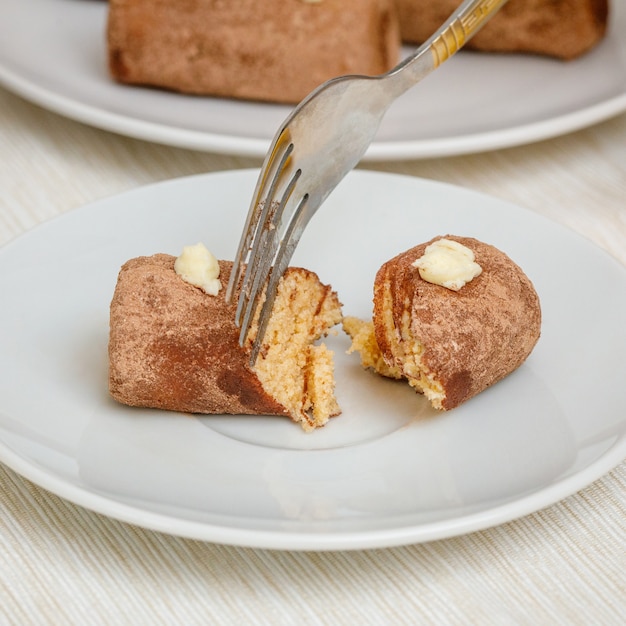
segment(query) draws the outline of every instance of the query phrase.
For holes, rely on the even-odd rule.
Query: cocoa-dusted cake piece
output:
[[[451,409],[471,398],[518,368],[529,356],[540,336],[541,318],[540,302],[532,283],[519,266],[497,248],[472,238],[448,235],[414,247],[383,264],[375,277],[373,322],[345,318],[344,328],[353,339],[352,350],[360,352],[363,365],[389,377],[404,378],[419,392],[424,394],[436,409]],[[438,253],[440,247],[450,247],[465,255],[463,280],[458,279],[452,263],[444,254],[431,260],[433,247]],[[435,279],[448,274],[452,276],[445,286]]]
[[[107,35],[109,66],[112,77],[122,83],[149,85],[187,93],[266,101],[296,103],[318,85],[333,77],[345,74],[377,75],[391,69],[400,59],[400,36],[394,0],[238,0],[234,2],[219,0],[109,0]]]
[[[289,416],[307,431],[323,425],[340,410],[334,395],[333,354],[324,344],[313,344],[342,319],[341,307],[336,294],[330,286],[322,284],[316,274],[301,268],[289,268],[282,279],[260,355],[253,368],[249,363],[250,343],[257,329],[253,327],[247,347],[241,348],[238,342],[239,331],[234,322],[236,302],[227,305],[222,288],[216,295],[211,295],[183,279],[174,269],[176,258],[165,253],[147,257],[139,257],[126,262],[121,269],[110,308],[109,369],[109,390],[114,399],[127,405],[203,414],[257,414]],[[220,280],[225,286],[232,266],[231,262],[219,260]]]
[[[567,60],[577,57],[593,48],[606,34],[609,13],[608,0],[510,0],[499,11],[467,44],[466,48],[490,52],[516,52],[542,54]],[[420,43],[426,41],[459,5],[459,0],[396,0],[403,39],[407,42]]]

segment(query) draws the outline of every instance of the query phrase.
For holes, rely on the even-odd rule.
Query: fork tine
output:
[[[277,252],[274,265],[268,269],[269,275],[269,280],[265,292],[265,298],[262,305],[259,318],[259,325],[250,356],[250,364],[254,365],[259,353],[264,335],[269,321],[271,310],[280,280],[288,266],[306,225],[306,214],[304,210],[310,197],[305,193],[296,208]],[[239,340],[245,339],[245,335],[241,335]],[[256,306],[251,309],[250,314],[254,312]]]
[[[264,203],[272,205],[266,213],[265,219],[260,222],[259,228],[245,274],[236,315],[236,321],[240,326],[240,344],[243,344],[251,323],[252,317],[256,309],[264,286],[270,273],[279,245],[283,229],[283,216],[291,198],[294,189],[301,172],[298,170],[291,176],[279,201],[275,201],[268,196]],[[280,176],[281,172],[276,175]]]
[[[260,215],[253,231],[254,236],[252,244],[249,250],[250,256],[247,262],[241,287],[235,318],[236,325],[240,325],[243,310],[248,306],[248,303],[253,296],[253,290],[258,274],[258,262],[259,258],[271,243],[268,239],[269,233],[269,224],[272,220],[272,213],[276,213],[276,203],[268,196],[266,201],[261,200],[259,204]]]
[[[293,148],[288,139],[288,134],[283,130],[275,139],[271,148],[267,155],[257,182],[248,213],[242,236],[239,242],[226,292],[226,301],[230,303],[243,272],[243,268],[247,258],[250,253],[255,234],[259,228],[271,206],[271,201],[266,207],[262,201],[267,184],[271,181],[269,192],[272,193],[276,183],[276,171],[280,172],[284,167]]]
[[[261,170],[231,273],[226,293],[226,301],[231,302],[240,280],[241,282],[234,322],[240,327],[239,343],[243,346],[263,292],[273,267],[284,229],[289,227],[291,215],[294,211],[291,199],[301,171],[291,172],[293,144],[290,140],[289,128],[285,127],[276,137]]]

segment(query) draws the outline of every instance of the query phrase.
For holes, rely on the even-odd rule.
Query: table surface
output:
[[[390,549],[338,552],[286,552],[215,545],[152,532],[82,509],[36,486],[0,464],[0,623],[19,624],[292,624],[380,624],[384,623],[483,624],[623,624],[626,613],[626,462],[614,470],[576,494],[544,510],[495,528],[445,540]],[[194,152],[125,138],[68,120],[0,89],[0,245],[54,216],[100,198],[160,180],[199,173],[261,166],[258,159]],[[626,114],[584,130],[532,145],[467,156],[399,162],[365,163],[363,168],[439,180],[475,189],[534,210],[585,235],[626,265]]]

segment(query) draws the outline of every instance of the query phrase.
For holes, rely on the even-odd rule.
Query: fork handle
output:
[[[414,85],[443,63],[466,44],[508,0],[465,0],[452,14],[444,24],[423,44],[410,56],[387,74],[387,86],[393,88],[393,99]]]

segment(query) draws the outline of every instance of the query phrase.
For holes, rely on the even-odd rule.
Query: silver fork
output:
[[[465,0],[433,36],[391,71],[377,77],[345,76],[329,80],[311,93],[291,112],[277,133],[266,156],[256,186],[226,292],[226,300],[230,303],[243,273],[235,320],[240,329],[239,342],[243,347],[265,286],[265,296],[258,319],[258,328],[250,356],[252,366],[258,355],[280,279],[288,265],[307,223],[334,188],[359,161],[370,144],[388,107],[402,94],[429,74],[459,50],[508,0]]]

